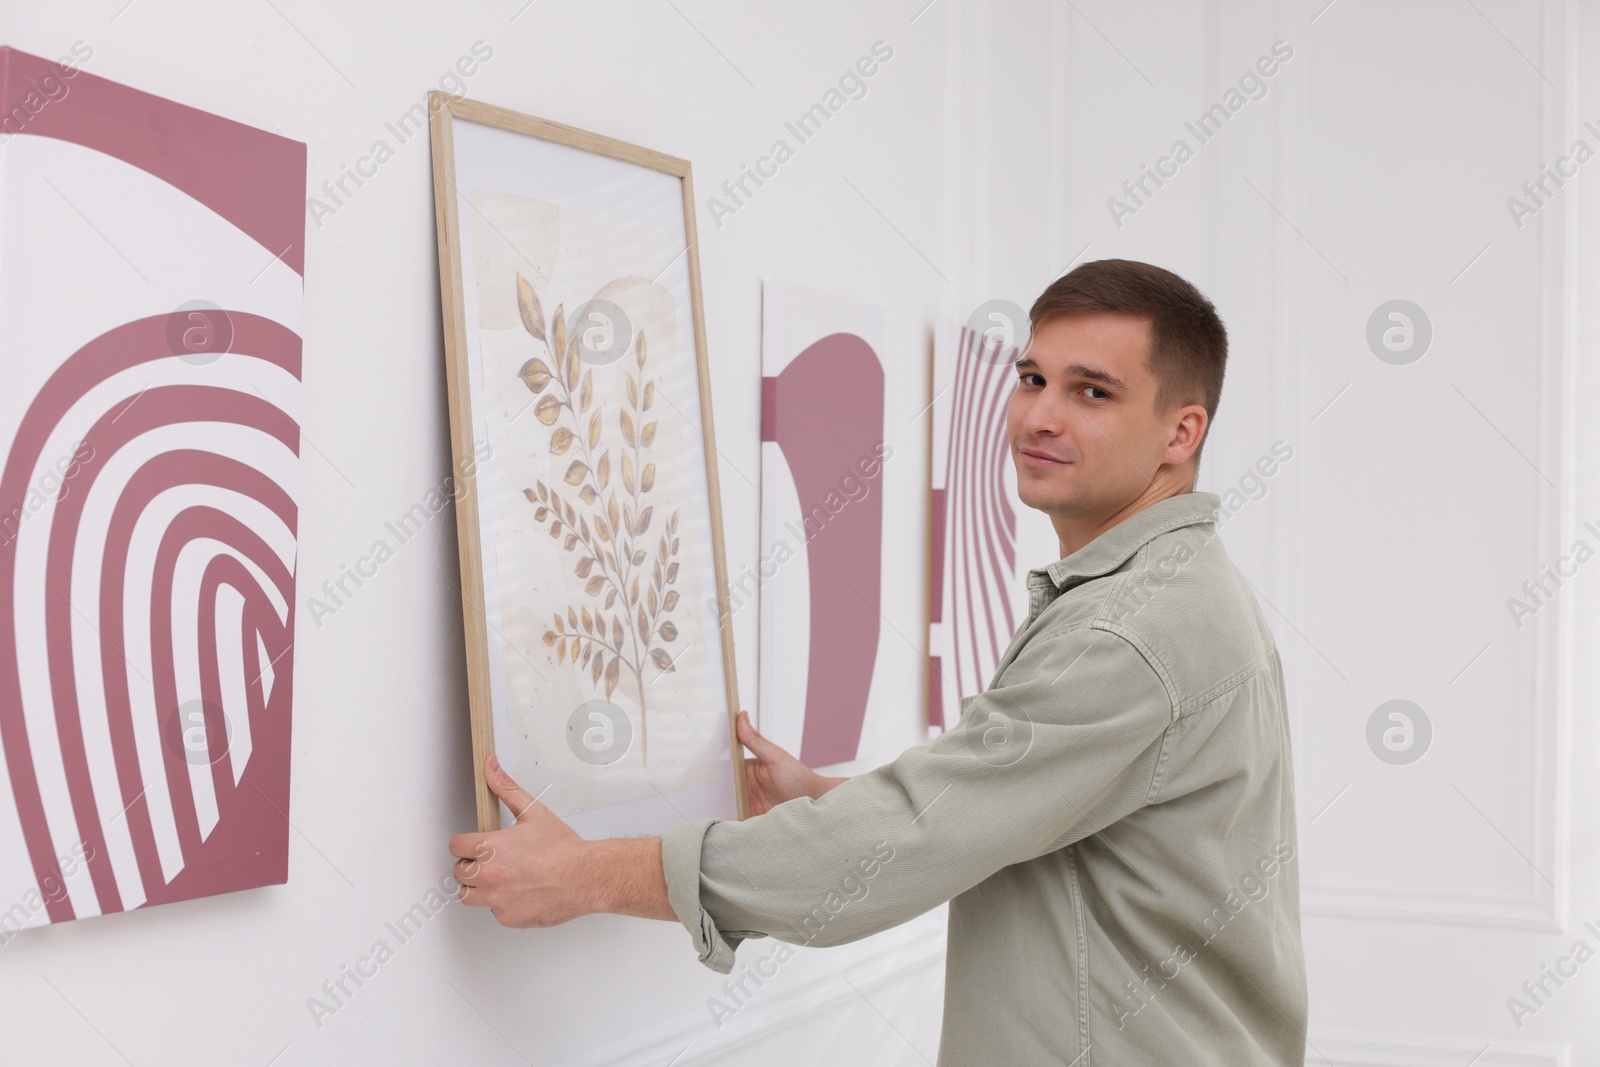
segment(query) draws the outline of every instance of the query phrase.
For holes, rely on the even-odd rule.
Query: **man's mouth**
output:
[[[1045,466],[1061,465],[1068,461],[1037,449],[1024,446],[1019,448],[1019,452],[1027,462],[1034,465]]]

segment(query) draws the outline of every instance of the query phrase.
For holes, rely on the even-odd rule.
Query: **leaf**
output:
[[[623,438],[629,447],[636,447],[637,443],[635,427],[633,422],[626,410],[619,412],[619,419]]]
[[[593,617],[586,607],[582,607],[581,614],[582,624],[584,631],[592,634],[594,631]]]
[[[593,504],[599,495],[591,485],[584,485],[580,490],[580,498],[587,504]]]
[[[569,532],[564,543],[564,550],[571,551],[575,546],[578,539],[577,534]]]
[[[646,337],[644,331],[641,330],[637,337],[636,348],[637,363],[641,369],[646,359]]]
[[[595,596],[604,588],[606,581],[604,574],[596,574],[589,578],[585,586],[586,595]]]
[[[675,536],[671,542],[670,553],[675,556],[677,554],[679,545],[679,539]]]
[[[588,541],[590,537],[589,529],[587,521],[585,517],[580,516],[580,527],[584,540]],[[586,489],[591,488],[586,486]]]
[[[656,614],[659,604],[656,589],[652,586],[647,592],[647,598],[646,603],[649,611],[652,615]]]
[[[608,550],[606,550],[606,555],[608,559],[610,567],[614,572],[618,569],[615,556]]]
[[[605,693],[608,700],[618,683],[620,659],[614,656],[606,668],[605,673]]]
[[[552,333],[549,343],[549,348],[556,358],[560,365],[566,349],[564,306],[558,305],[551,318]]]
[[[612,633],[613,643],[616,647],[621,648],[625,637],[620,617],[612,616]]]
[[[630,604],[635,604],[638,600],[638,593],[639,579],[636,575],[631,584],[629,593],[630,599]]]
[[[569,605],[567,615],[568,615],[568,619],[574,631],[576,631],[578,624],[578,619],[575,611],[572,606]]]
[[[652,516],[653,506],[646,506],[638,516],[636,523],[633,529],[635,535],[641,535],[648,527]]]
[[[651,406],[653,402],[654,390],[654,381],[647,383],[644,389],[643,402],[641,410],[648,410]]]
[[[658,631],[663,640],[670,642],[675,640],[678,635],[677,627],[669,620],[662,623]]]
[[[550,536],[553,538],[559,537],[563,524],[559,519],[554,521],[549,529]]]
[[[635,513],[631,504],[625,503],[623,507],[625,524],[621,529],[625,531],[631,530],[635,520]]]
[[[643,642],[648,640],[648,625],[642,606],[638,611],[636,622],[640,638]]]
[[[567,642],[562,641],[558,648],[558,666],[564,662],[567,649]]]
[[[675,667],[672,660],[663,649],[652,649],[650,653],[650,657],[654,665],[663,672],[675,672]]]
[[[649,447],[652,445],[658,423],[653,421],[644,426],[641,435],[641,442],[644,447]]]
[[[593,659],[592,681],[598,682],[600,676],[604,658],[603,655],[596,655]]]
[[[531,488],[525,488],[523,491],[525,496],[529,501],[538,504],[538,499],[537,494]]]
[[[663,601],[663,611],[669,612],[673,610],[677,604],[679,599],[679,593],[675,590],[669,590],[666,594]]]
[[[587,666],[589,662],[595,646],[589,645],[584,648],[579,666]]]
[[[569,450],[576,438],[569,428],[560,427],[553,433],[550,443],[551,454],[562,454]]]
[[[531,283],[519,273],[516,273],[516,285],[519,313],[526,330],[538,340],[545,341],[546,337],[543,319],[542,305]]]
[[[552,379],[552,375],[548,366],[541,358],[531,358],[519,368],[518,376],[529,390],[537,395],[544,390]]]
[[[608,486],[610,473],[609,451],[603,453],[596,469],[596,477],[600,488],[604,489]]]
[[[669,521],[667,528],[667,533],[671,534],[676,533],[678,522],[678,513],[675,511]]]
[[[562,505],[565,509],[565,514],[567,523],[572,526],[576,526],[576,516],[571,504],[563,501]]]
[[[630,406],[637,408],[639,405],[639,396],[636,378],[628,375],[627,382],[628,397]]]
[[[557,639],[557,634],[552,630],[546,630],[542,636],[543,643],[548,647],[554,645]]]
[[[602,541],[609,541],[611,537],[610,528],[604,520],[597,515],[595,525],[595,535]]]
[[[640,485],[641,491],[647,492],[652,489],[655,482],[655,464],[651,463],[645,465],[640,475]]]
[[[540,499],[543,500],[548,501],[548,492],[546,487],[542,481],[538,481],[536,479],[537,492]]]
[[[536,522],[544,522],[549,515],[549,509],[541,504],[536,509],[534,517]]]
[[[652,577],[653,584],[659,587],[661,583],[662,572],[661,569],[661,561],[659,559],[654,563]]]
[[[673,562],[668,567],[666,573],[666,582],[669,584],[675,582],[679,566],[678,562]]]
[[[604,606],[605,609],[610,609],[616,598],[616,592],[615,589],[608,591]]]
[[[646,554],[644,549],[639,549],[634,554],[631,560],[632,565],[640,565],[643,563]]]
[[[588,411],[593,397],[592,380],[592,372],[586,372],[583,376],[579,391],[580,413]],[[593,438],[593,430],[590,437]]]
[[[558,416],[562,403],[553,392],[545,395],[535,407],[535,415],[543,425],[552,425]]]
[[[617,526],[618,516],[616,500],[613,494],[608,502],[607,515],[613,527]]]
[[[600,437],[601,425],[600,411],[596,411],[591,418],[588,429],[588,446],[592,449],[597,445]]]
[[[578,357],[578,336],[573,336],[568,341],[566,363],[566,386],[569,392],[577,388],[582,367],[582,362]]]
[[[558,632],[565,634],[565,626],[562,618],[559,613],[554,616],[554,621]]]
[[[579,561],[575,568],[576,577],[587,578],[592,568],[596,561],[593,557],[586,556]]]
[[[631,458],[627,452],[623,452],[621,462],[623,483],[626,490],[631,494],[635,492],[634,470]]]
[[[576,485],[584,479],[589,471],[588,466],[580,460],[574,460],[569,467],[563,479],[569,485]]]

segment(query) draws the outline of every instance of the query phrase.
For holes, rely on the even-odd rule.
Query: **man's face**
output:
[[[1200,412],[1199,430],[1204,429],[1204,408],[1198,405],[1179,406],[1158,414],[1155,401],[1159,382],[1146,365],[1151,336],[1149,319],[1118,313],[1085,312],[1054,316],[1041,323],[1015,367],[1018,381],[1008,406],[1007,427],[1022,502],[1058,518],[1100,518],[1118,511],[1143,494],[1164,464],[1184,463],[1193,450],[1194,412]],[[1187,430],[1180,425],[1189,412]]]

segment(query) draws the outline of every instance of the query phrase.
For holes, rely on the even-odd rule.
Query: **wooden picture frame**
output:
[[[743,754],[733,729],[739,712],[690,167],[686,160],[511,110],[434,91],[429,100],[446,361],[478,823],[481,831],[500,828],[502,806],[484,784],[484,761],[495,752],[510,774],[586,836],[635,836],[701,817],[744,818],[748,813]],[[650,726],[667,731],[666,761],[649,766]],[[681,231],[669,218],[673,202],[681,206]]]

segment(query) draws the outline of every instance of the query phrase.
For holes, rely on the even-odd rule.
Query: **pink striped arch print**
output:
[[[0,47],[0,110],[8,119],[0,236],[7,258],[31,264],[29,277],[0,291],[0,449],[0,771],[0,938],[18,929],[284,882],[287,874],[301,359],[300,314],[304,252],[305,145],[17,51]]]
[[[999,341],[984,349],[984,337],[965,327],[941,322],[935,336],[932,433],[928,707],[929,727],[946,728],[947,708],[959,709],[961,699],[984,691],[1017,626],[1012,600],[1017,582],[1017,522],[1004,478],[1010,461],[1005,414],[1014,383],[1015,348],[1002,355]]]

